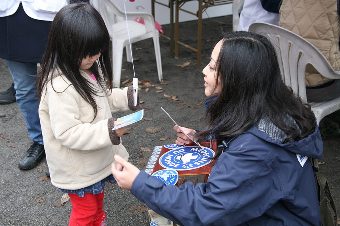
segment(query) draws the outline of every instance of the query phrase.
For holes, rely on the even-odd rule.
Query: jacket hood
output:
[[[319,159],[322,157],[323,149],[323,144],[320,132],[317,126],[314,131],[306,137],[300,140],[284,143],[285,135],[282,130],[281,130],[272,123],[268,121],[264,123],[262,119],[261,122],[255,126],[251,128],[248,132],[270,143],[274,144],[283,148],[286,150],[299,155]]]

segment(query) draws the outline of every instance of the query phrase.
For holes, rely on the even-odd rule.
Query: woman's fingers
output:
[[[112,173],[116,180],[119,186],[125,189],[131,189],[133,183],[138,174],[139,174],[140,170],[136,167],[118,155],[114,155],[115,162],[112,166]]]

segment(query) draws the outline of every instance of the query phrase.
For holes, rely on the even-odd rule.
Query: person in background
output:
[[[339,71],[340,67],[339,34],[340,30],[338,0],[317,0],[313,1],[299,0],[283,0],[280,9],[280,26],[294,32],[313,44],[326,58],[330,63],[334,70]],[[308,101],[313,102],[319,102],[333,99],[340,96],[340,80],[334,80],[328,79],[319,74],[310,64],[306,70],[306,83],[307,87],[306,92]]]
[[[280,1],[282,0],[244,0],[243,7],[240,14],[239,23],[237,29],[239,31],[248,31],[249,27],[252,23],[259,22],[263,22],[278,25],[279,23],[279,15]]]
[[[193,184],[188,182],[178,186],[167,186],[160,180],[140,170],[119,156],[115,156],[116,163],[112,165],[112,172],[119,186],[131,190],[132,194],[156,212],[182,225],[189,226],[209,225],[214,226],[246,226],[281,225],[298,226],[303,225],[320,226],[320,212],[316,182],[311,158],[321,158],[323,145],[314,115],[309,106],[302,103],[282,81],[275,51],[269,40],[260,35],[242,31],[227,34],[213,49],[210,63],[203,69],[204,79],[204,92],[208,98],[206,102],[208,125],[207,129],[196,133],[195,137],[200,141],[208,139],[216,139],[221,148],[216,156],[216,162],[211,171],[206,183]],[[177,134],[176,143],[182,145],[191,143],[187,135],[196,132],[192,129],[175,126]]]
[[[340,53],[339,48],[340,16],[340,0],[316,0],[312,1],[302,0],[283,0],[280,10],[280,26],[297,34],[311,43],[323,54],[335,71],[340,71]],[[306,72],[306,90],[307,100],[310,102],[317,102],[328,101],[340,97],[340,79],[335,80],[326,78],[317,72],[312,65],[307,65]],[[332,114],[324,118],[321,122],[321,130],[323,137],[332,137],[340,135],[340,111],[337,111]]]
[[[33,142],[19,162],[19,169],[24,170],[29,170],[37,166],[44,156],[44,148],[38,112],[39,101],[36,93],[37,65],[40,61],[44,50],[47,39],[50,24],[58,10],[67,4],[66,0],[54,1],[56,0],[46,0],[42,5],[42,1],[36,0],[28,1],[10,0],[0,1],[0,58],[5,59],[14,83],[14,90],[10,88],[9,90],[5,92],[7,99],[0,101],[3,103],[9,103],[14,101],[12,95],[15,93],[16,100],[25,122],[29,137]]]
[[[47,48],[44,54],[41,66],[42,70],[38,85],[38,92],[40,96],[39,114],[46,153],[46,158],[52,184],[69,195],[72,206],[69,223],[70,226],[83,225],[92,225],[96,226],[105,225],[105,214],[103,206],[104,194],[104,186],[106,182],[116,182],[111,174],[111,165],[113,161],[113,157],[116,153],[126,159],[130,156],[122,144],[120,137],[126,133],[125,128],[114,129],[116,121],[112,116],[112,112],[131,110],[137,110],[140,106],[134,106],[133,91],[132,86],[121,89],[112,89],[112,72],[109,54],[109,47],[110,39],[108,31],[100,14],[90,4],[80,3],[67,5],[59,11],[52,22]]]
[[[0,92],[0,105],[4,105],[14,103],[16,101],[15,97],[15,93],[14,84],[12,83],[10,87],[7,90]]]

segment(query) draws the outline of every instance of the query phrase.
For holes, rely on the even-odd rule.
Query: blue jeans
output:
[[[39,105],[39,99],[37,96],[37,91],[36,87],[37,79],[37,63],[26,63],[14,61],[7,60],[7,64],[11,74],[14,82],[14,86],[16,93],[16,100],[23,115],[25,121],[29,136],[31,140],[40,144],[43,144],[43,140],[42,135],[38,111]]]

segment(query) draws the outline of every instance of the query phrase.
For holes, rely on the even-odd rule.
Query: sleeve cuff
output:
[[[108,118],[108,130],[110,139],[112,144],[117,145],[121,143],[120,137],[117,134],[115,130],[113,130],[114,126],[114,122],[115,120],[114,118],[110,118],[109,120]]]

